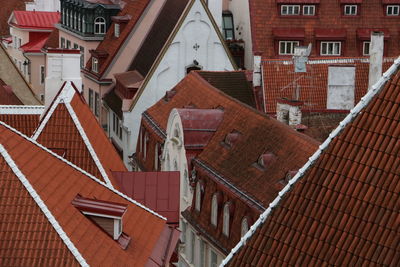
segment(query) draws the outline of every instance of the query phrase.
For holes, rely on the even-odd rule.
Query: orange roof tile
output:
[[[36,128],[39,124],[40,116],[44,111],[44,107],[40,106],[8,105],[3,105],[5,106],[0,105],[0,120],[28,136],[31,136]]]
[[[8,85],[0,78],[0,105],[21,105],[23,104],[20,100],[15,94],[12,87]]]
[[[127,171],[127,170],[121,159],[81,95],[75,89],[69,82],[63,87],[43,118],[33,138],[46,147],[55,151],[61,149],[65,154],[65,158],[93,175],[101,180],[114,185],[113,180],[112,171]]]
[[[300,89],[300,101],[304,101],[303,110],[326,110],[327,102],[328,74],[328,67],[332,65],[352,65],[356,67],[355,86],[355,104],[359,102],[362,96],[366,93],[368,86],[369,64],[369,60],[360,58],[323,58],[319,59],[312,59],[307,62],[307,73],[295,73],[292,60],[272,60],[264,59],[262,63],[263,73],[264,92],[266,111],[268,113],[276,113],[277,98],[284,98],[293,99],[295,89],[298,85]],[[387,70],[393,62],[395,58],[385,58],[383,66],[383,71]]]
[[[398,113],[400,109],[400,58],[395,63],[378,83],[352,111],[312,157],[273,202],[270,209],[263,214],[252,231],[248,232],[244,240],[231,252],[225,263],[230,266],[302,265],[306,266],[327,265],[350,266],[360,265],[367,266],[375,265],[400,266],[398,219],[400,215],[398,206],[400,193],[399,151],[400,135],[399,118]]]
[[[101,264],[111,266],[144,266],[149,260],[154,248],[161,237],[162,232],[166,226],[166,222],[163,218],[106,185],[82,170],[36,143],[32,140],[19,134],[7,126],[0,122],[0,180],[2,184],[1,211],[8,209],[10,216],[22,215],[11,221],[12,217],[2,219],[0,225],[0,237],[2,241],[8,238],[9,242],[1,242],[0,251],[2,261],[7,256],[11,256],[10,266],[25,265],[12,256],[16,255],[20,259],[29,258],[29,266],[33,261],[47,265],[69,265],[74,264],[73,259],[63,243],[58,240],[61,236],[70,251],[74,251],[75,258],[81,262],[85,261],[90,265],[97,266]],[[131,238],[130,244],[125,250],[105,232],[74,207],[71,202],[79,194],[84,197],[119,203],[128,207],[123,219],[123,232]],[[8,208],[11,203],[22,203],[13,207],[12,213]],[[29,223],[25,223],[25,217],[29,215]],[[42,215],[45,210],[48,221]],[[4,165],[4,160],[11,169]],[[12,253],[4,254],[11,249]],[[31,197],[26,193],[27,189],[30,193]],[[59,233],[54,235],[54,229]],[[25,183],[21,188],[21,181]],[[16,251],[18,243],[20,249]]]

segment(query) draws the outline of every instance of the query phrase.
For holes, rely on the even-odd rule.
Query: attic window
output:
[[[257,164],[258,162],[259,167],[263,168],[261,169],[265,169],[267,168],[271,165],[276,161],[276,157],[273,153],[267,152],[263,154],[259,157]]]
[[[126,249],[130,241],[130,237],[123,233],[122,230],[123,225],[122,221],[123,217],[127,210],[127,205],[123,204],[82,197],[79,193],[74,199],[71,204],[76,208],[105,232],[109,235],[120,244],[123,249]]]
[[[119,23],[115,23],[114,26],[114,34],[117,39],[120,35],[120,25]]]
[[[98,59],[94,57],[92,57],[92,71],[96,73],[98,73]]]

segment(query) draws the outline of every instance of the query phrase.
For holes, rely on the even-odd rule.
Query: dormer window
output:
[[[114,26],[114,35],[117,39],[120,35],[120,25],[119,23],[115,23]]]
[[[303,8],[303,15],[306,16],[314,16],[315,14],[315,5],[304,5]]]
[[[300,15],[300,5],[282,5],[281,8],[281,15]]]
[[[349,16],[353,16],[357,15],[357,5],[344,5],[344,15]]]
[[[218,194],[216,193],[212,196],[211,211],[211,222],[212,226],[216,227],[217,226],[218,208]]]
[[[92,71],[96,73],[98,73],[98,59],[94,57],[92,57]]]
[[[196,211],[200,212],[201,208],[202,194],[202,186],[199,180],[196,185],[196,192],[195,207]]]
[[[242,219],[241,226],[241,237],[242,237],[247,233],[249,229],[249,225],[247,217],[245,217]]]
[[[78,194],[74,199],[72,203],[77,209],[106,233],[119,243],[124,249],[128,246],[130,239],[127,235],[123,233],[122,224],[123,217],[127,210],[127,205],[123,204],[106,201],[95,199],[85,198]]]
[[[234,146],[234,145],[239,139],[241,135],[239,132],[234,130],[234,131],[231,132],[227,134],[224,140],[224,144],[230,148]]]
[[[230,229],[229,230],[230,220],[230,203],[226,203],[224,206],[223,213],[223,234],[227,237],[229,237],[229,233]]]
[[[400,5],[387,5],[386,8],[386,15],[389,16],[399,16]]]
[[[95,26],[95,34],[105,34],[106,32],[106,22],[104,18],[102,17],[97,17],[94,22]]]

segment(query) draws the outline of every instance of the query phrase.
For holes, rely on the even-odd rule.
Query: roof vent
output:
[[[105,232],[118,242],[123,249],[126,249],[130,241],[130,237],[122,232],[122,219],[127,209],[127,205],[111,202],[94,199],[85,198],[78,194],[71,203],[88,218],[97,225]]]
[[[225,145],[230,146],[228,147],[233,147],[233,146],[239,139],[241,135],[241,133],[235,130],[233,130],[233,131],[227,134],[224,140]]]
[[[175,97],[176,91],[174,90],[171,90],[167,91],[164,97],[164,99],[166,102],[170,102],[168,101],[171,100],[174,95]]]
[[[258,162],[259,166],[265,169],[269,167],[271,165],[276,161],[276,157],[273,153],[267,152],[266,152],[259,157]]]

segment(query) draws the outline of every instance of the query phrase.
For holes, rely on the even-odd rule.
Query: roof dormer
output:
[[[241,133],[235,130],[231,131],[233,132],[228,133],[225,137],[224,141],[223,142],[227,147],[232,148],[235,144],[240,139],[241,135]]]
[[[257,164],[258,162],[259,167],[263,168],[261,169],[266,169],[270,166],[275,162],[277,157],[272,153],[270,152],[264,152],[259,158]]]
[[[123,204],[82,197],[79,193],[74,199],[72,203],[79,211],[98,226],[106,233],[119,243],[123,249],[126,249],[130,241],[130,237],[123,233],[123,216],[127,210],[127,205]]]

